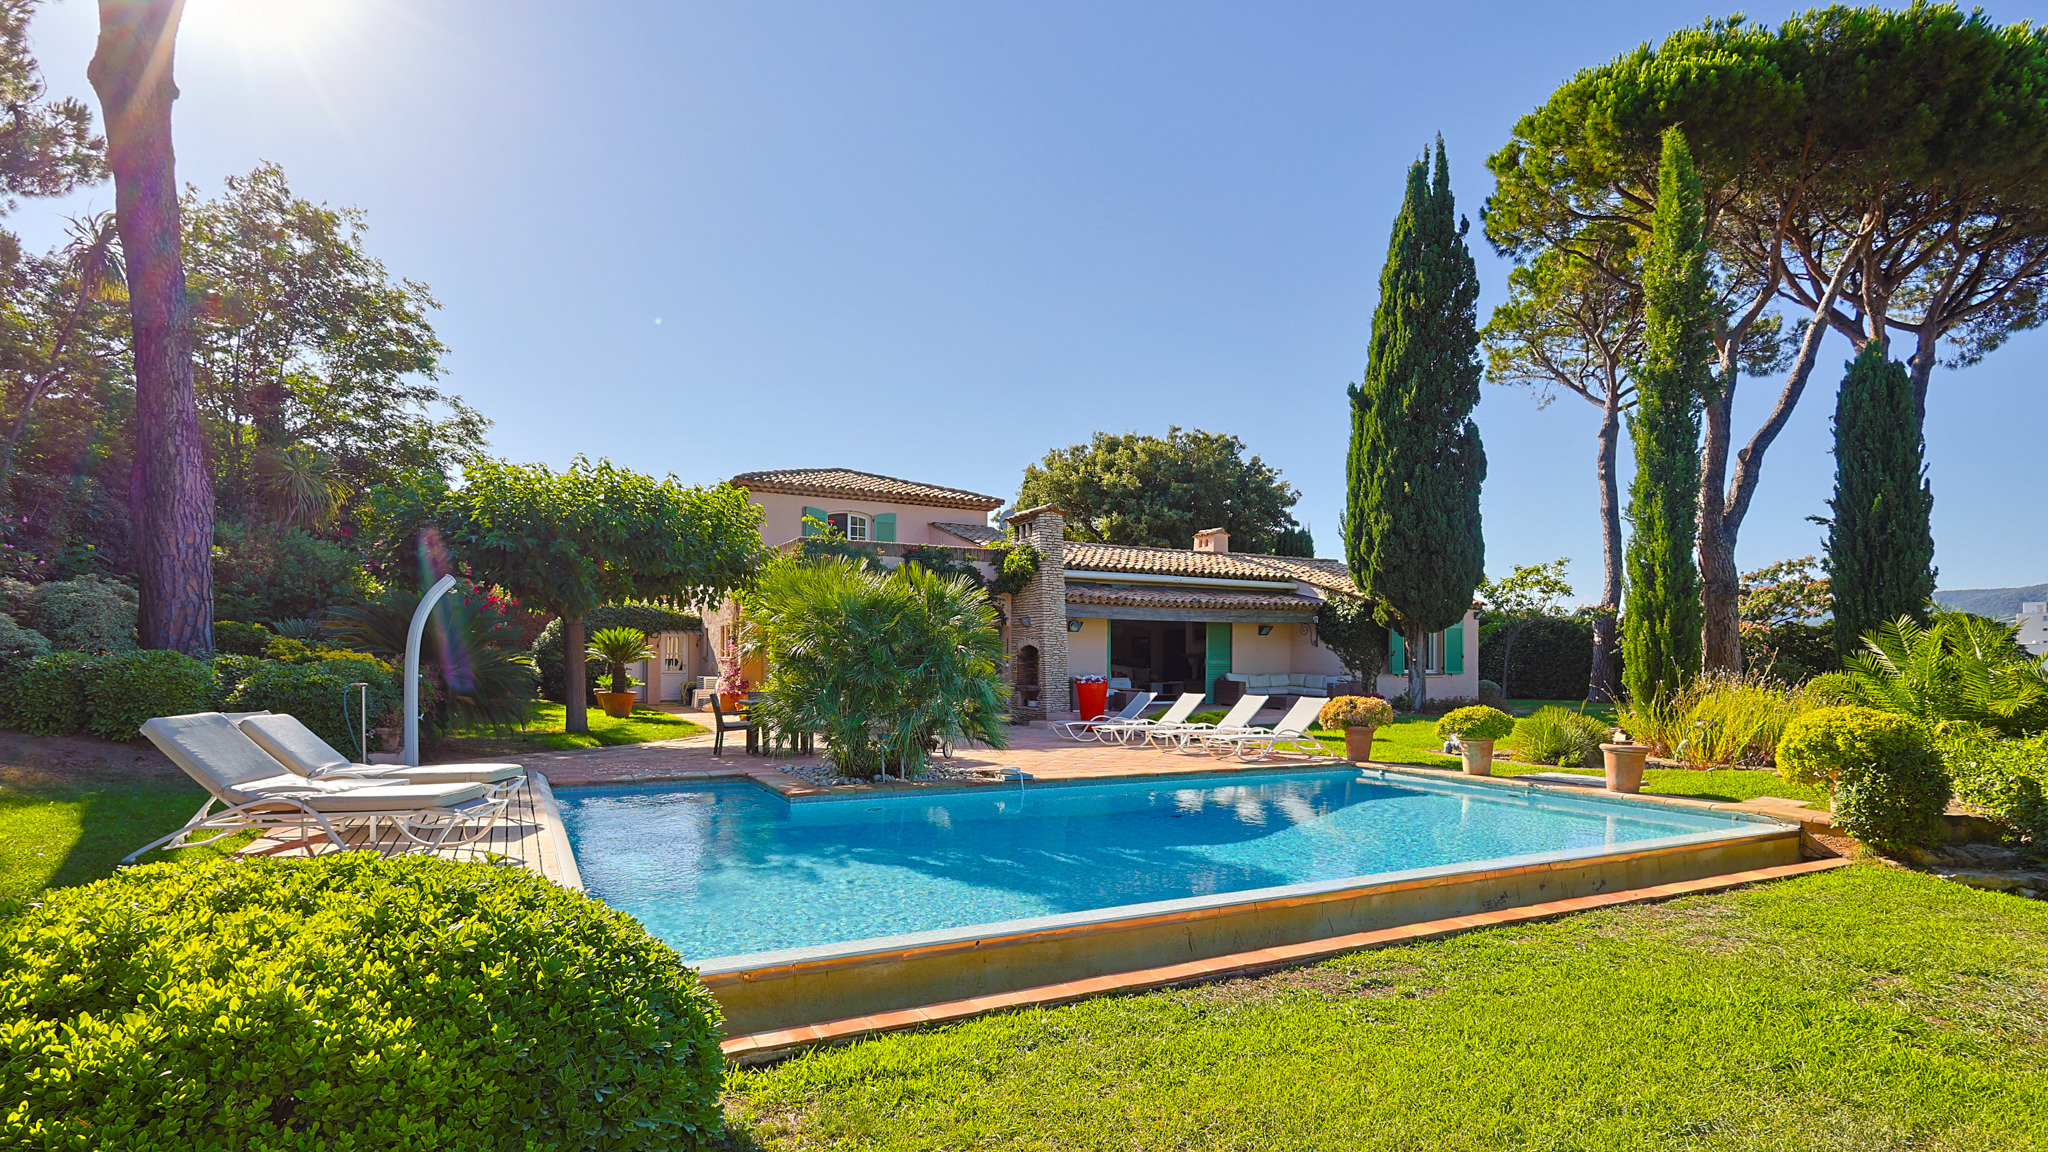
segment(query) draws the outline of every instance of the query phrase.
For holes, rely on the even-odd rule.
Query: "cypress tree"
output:
[[[1433,173],[1426,157],[1410,166],[1404,203],[1394,223],[1363,381],[1349,389],[1353,423],[1347,470],[1346,557],[1354,581],[1407,643],[1410,696],[1420,705],[1428,697],[1422,652],[1429,634],[1460,623],[1485,572],[1479,498],[1486,467],[1479,432],[1469,415],[1481,396],[1476,309],[1480,283],[1464,237],[1469,224],[1455,213],[1442,137],[1437,138]]]
[[[1644,702],[1677,692],[1700,668],[1703,618],[1695,557],[1700,475],[1701,401],[1712,383],[1714,302],[1708,256],[1702,187],[1682,132],[1674,126],[1664,133],[1651,240],[1644,264],[1645,316],[1644,353],[1638,372],[1638,405],[1629,420],[1637,464],[1628,511],[1631,528],[1626,564],[1628,585],[1623,623],[1624,680],[1631,699]]]
[[[1922,620],[1935,586],[1931,524],[1932,494],[1925,477],[1923,430],[1912,383],[1905,366],[1890,358],[1881,343],[1872,340],[1850,364],[1839,394],[1834,420],[1836,481],[1826,547],[1834,610],[1834,644],[1839,656],[1863,651],[1862,635],[1904,614]]]

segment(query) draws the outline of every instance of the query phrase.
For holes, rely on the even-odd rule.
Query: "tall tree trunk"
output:
[[[1623,550],[1616,464],[1620,410],[1616,389],[1610,386],[1603,407],[1595,469],[1600,487],[1603,577],[1600,609],[1593,622],[1593,652],[1587,698],[1594,702],[1613,702],[1619,699],[1620,681],[1614,658],[1616,647],[1616,623],[1623,592]]]
[[[1427,704],[1427,685],[1426,662],[1428,632],[1418,625],[1404,624],[1404,640],[1407,649],[1406,658],[1408,669],[1409,693],[1413,708],[1420,712]]]
[[[99,0],[100,34],[88,75],[102,105],[116,190],[116,218],[126,264],[136,382],[135,462],[131,491],[140,597],[138,628],[140,646],[194,653],[212,650],[213,587],[211,557],[214,517],[212,485],[201,439],[194,390],[190,311],[181,257],[181,222],[171,134],[171,105],[178,94],[173,79],[173,49],[183,0]]]
[[[1719,372],[1721,387],[1704,405],[1698,548],[1703,616],[1702,663],[1706,670],[1740,673],[1742,660],[1739,627],[1739,575],[1734,555],[1739,518],[1732,521],[1727,514],[1726,479],[1732,436],[1732,408],[1739,370],[1732,356],[1724,356]]]
[[[587,704],[587,669],[585,621],[579,616],[572,620],[566,617],[563,621],[565,702],[565,731],[572,733],[588,733]]]

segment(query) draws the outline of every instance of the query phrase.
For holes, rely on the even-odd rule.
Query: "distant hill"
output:
[[[1993,618],[2006,618],[2017,613],[2022,603],[2048,600],[2048,583],[2029,586],[2006,588],[1946,590],[1934,592],[1934,600],[1945,608],[1964,611]]]

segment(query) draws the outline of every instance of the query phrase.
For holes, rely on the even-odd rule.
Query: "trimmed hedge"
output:
[[[0,1143],[35,1148],[204,1148],[221,1152],[357,1149],[693,1149],[717,1135],[723,1072],[717,1004],[676,954],[626,916],[523,870],[413,856],[339,853],[312,859],[145,865],[88,886],[54,889],[0,926]]]
[[[346,654],[306,664],[265,662],[252,669],[224,699],[222,711],[272,711],[292,714],[341,753],[357,756],[360,725],[358,692],[346,686],[360,680],[369,683],[368,717],[372,728],[389,713],[402,707],[400,688],[388,665],[364,654]]]
[[[677,631],[702,631],[701,617],[649,604],[610,604],[593,609],[584,619],[586,640],[605,628],[624,627],[636,629],[651,638],[662,632]],[[535,639],[531,651],[540,674],[540,695],[559,704],[566,702],[565,676],[562,652],[562,622],[558,617],[546,625]],[[600,677],[609,672],[603,661],[586,660],[586,693],[595,693]],[[594,705],[596,699],[592,696],[586,703]]]
[[[1593,647],[1592,621],[1582,617],[1543,617],[1526,620],[1510,646],[1501,643],[1515,622],[1507,621],[1481,629],[1479,677],[1507,687],[1514,699],[1584,700],[1588,693]],[[1511,675],[1503,678],[1502,649],[1507,648],[1512,662]]]
[[[140,650],[94,658],[85,665],[83,678],[86,697],[86,733],[107,740],[137,740],[141,723],[153,717],[213,710],[218,697],[212,664],[176,652],[159,650]]]
[[[220,654],[252,656],[262,655],[265,646],[274,634],[260,623],[247,623],[228,620],[216,620],[214,627],[214,640],[216,652]]]
[[[90,656],[78,651],[61,651],[38,656],[0,680],[0,723],[33,735],[69,735],[84,731],[88,718],[85,679]]]
[[[2048,848],[2048,736],[2026,740],[1978,739],[1944,742],[1944,758],[1957,798],[1989,814],[2006,828],[2013,838]]]

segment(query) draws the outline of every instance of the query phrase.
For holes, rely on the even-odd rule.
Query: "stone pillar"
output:
[[[1065,592],[1063,534],[1064,516],[1060,509],[1047,505],[1012,514],[1008,522],[1014,536],[1021,542],[1031,544],[1040,554],[1040,565],[1032,580],[1012,598],[1010,628],[1013,641],[1012,656],[1028,644],[1039,652],[1040,708],[1019,710],[1032,718],[1043,718],[1047,712],[1068,712],[1074,709],[1068,677],[1067,618]]]

